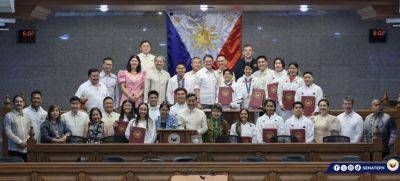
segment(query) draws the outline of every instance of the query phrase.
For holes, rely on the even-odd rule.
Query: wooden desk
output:
[[[230,181],[263,181],[267,180],[272,181],[306,180],[319,181],[331,180],[362,181],[398,180],[399,175],[393,174],[334,174],[326,174],[325,172],[329,164],[325,162],[291,163],[274,162],[260,163],[225,163],[141,163],[133,162],[131,163],[38,163],[0,164],[0,180],[18,180],[69,181],[87,181],[108,180],[113,181],[117,180],[136,181],[168,181],[173,175],[186,173],[207,174],[211,169],[215,173],[227,173]]]
[[[317,144],[295,143],[281,143],[259,144],[161,144],[37,144],[33,141],[29,141],[28,146],[28,162],[75,162],[79,157],[83,157],[90,162],[100,162],[105,156],[116,155],[125,157],[130,161],[141,161],[154,158],[161,159],[168,162],[179,156],[188,156],[195,157],[195,161],[200,162],[227,162],[238,161],[245,156],[258,156],[266,158],[269,161],[279,161],[285,156],[291,154],[300,155],[304,155],[306,160],[315,162],[322,161],[335,161],[346,155],[358,155],[365,161],[381,161],[381,142],[375,138],[373,143],[325,143]]]

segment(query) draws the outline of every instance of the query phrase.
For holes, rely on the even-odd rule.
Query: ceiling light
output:
[[[105,12],[109,10],[108,5],[100,5],[100,11]]]
[[[69,39],[69,35],[65,34],[60,36],[59,35],[59,39],[64,40],[68,40]]]
[[[304,12],[308,11],[308,5],[300,5],[300,9],[299,7],[300,11]]]
[[[200,5],[200,10],[203,11],[207,11],[208,9],[208,5]]]
[[[159,10],[158,15],[162,15],[164,13],[160,11]]]

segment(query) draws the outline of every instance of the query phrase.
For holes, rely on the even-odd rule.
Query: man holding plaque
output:
[[[323,92],[321,88],[313,83],[313,74],[310,72],[305,72],[303,75],[303,80],[304,78],[305,85],[299,88],[296,92],[295,97],[295,101],[297,101],[301,102],[304,106],[304,115],[308,117],[319,112],[318,103],[323,97]]]
[[[202,143],[202,135],[208,130],[206,116],[204,112],[196,107],[197,103],[197,98],[195,94],[188,94],[186,97],[187,106],[189,106],[178,114],[178,120],[181,124],[181,128],[186,130],[193,130],[194,132],[191,137],[191,142],[194,143]]]
[[[264,104],[264,108],[265,114],[257,119],[256,123],[258,144],[259,143],[269,143],[271,142],[271,138],[278,135],[285,135],[285,129],[284,120],[279,115],[275,113],[276,107],[276,102],[271,99],[267,99]]]
[[[218,92],[218,98],[217,96],[218,103],[222,105],[223,109],[225,109],[229,107],[236,109],[240,107],[241,100],[241,96],[238,94],[237,87],[238,84],[234,82],[233,77],[233,73],[231,70],[227,69],[223,71],[224,77],[224,82],[219,85]]]
[[[303,115],[303,111],[304,105],[300,102],[295,102],[293,107],[294,115],[285,122],[286,132],[286,134],[289,134],[297,138],[298,142],[302,142],[309,143],[313,142],[314,138],[314,126],[312,121],[305,116]]]

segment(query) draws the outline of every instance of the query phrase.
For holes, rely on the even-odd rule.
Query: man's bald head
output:
[[[382,112],[383,108],[382,103],[382,101],[378,99],[373,99],[371,102],[371,109],[376,113]]]

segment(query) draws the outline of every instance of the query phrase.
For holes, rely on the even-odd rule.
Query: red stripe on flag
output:
[[[231,69],[235,66],[236,62],[240,59],[241,55],[241,50],[242,30],[242,15],[241,15],[235,25],[226,41],[223,46],[220,52],[220,54],[224,55],[226,57],[227,61],[227,69]]]

